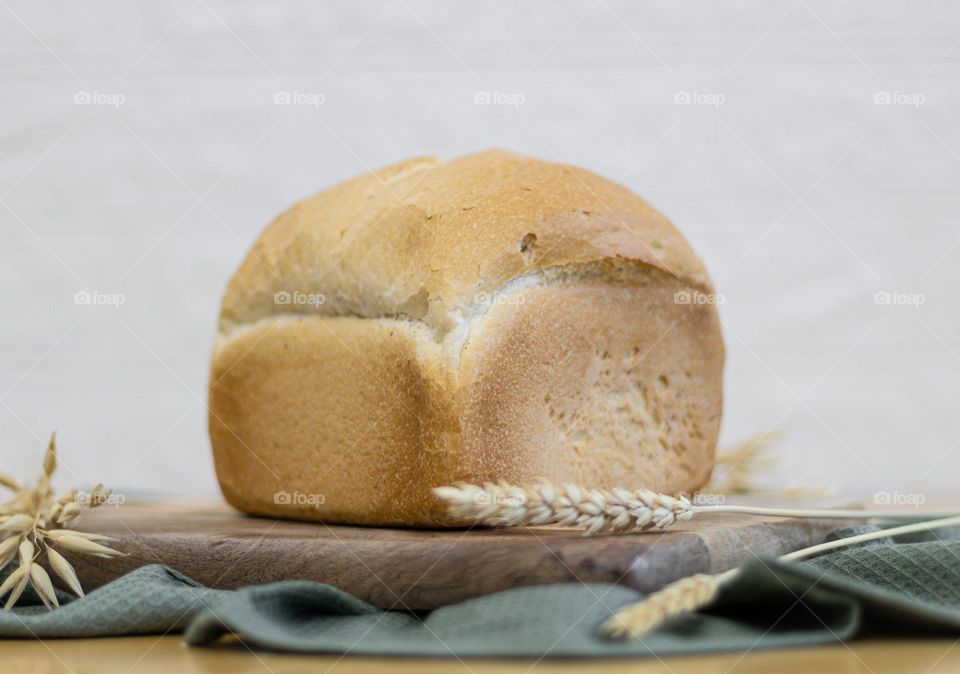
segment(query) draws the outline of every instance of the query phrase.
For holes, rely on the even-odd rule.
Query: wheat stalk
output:
[[[56,497],[50,481],[58,465],[55,433],[51,438],[43,459],[43,472],[33,486],[23,486],[8,474],[0,473],[0,486],[12,492],[12,496],[0,504],[0,571],[17,557],[19,565],[0,586],[0,600],[9,593],[4,609],[9,610],[14,606],[28,585],[32,587],[46,607],[51,609],[59,605],[50,576],[39,561],[44,554],[54,573],[78,596],[83,596],[83,590],[74,568],[53,546],[72,552],[101,557],[112,557],[124,554],[101,543],[113,540],[108,537],[86,533],[67,528],[85,508],[95,508],[107,502],[112,492],[99,484],[87,495],[80,495],[75,489]]]
[[[601,625],[600,630],[603,635],[609,638],[637,639],[670,619],[694,612],[712,603],[722,586],[736,576],[741,570],[733,569],[718,575],[699,574],[679,580],[668,585],[641,601],[621,608]],[[780,560],[794,560],[807,558],[837,548],[877,539],[960,525],[960,516],[954,516],[920,522],[843,538],[809,547],[780,556]]]
[[[448,513],[452,518],[492,526],[526,526],[549,525],[570,526],[582,529],[586,537],[605,532],[622,532],[654,528],[664,529],[702,513],[733,513],[762,516],[793,517],[828,519],[912,519],[919,517],[896,510],[890,511],[846,509],[792,509],[729,505],[697,505],[684,495],[670,496],[645,489],[589,489],[572,484],[556,485],[548,481],[542,481],[532,486],[522,487],[502,482],[480,485],[463,483],[433,489],[436,496],[447,505]],[[935,517],[937,513],[925,513],[921,518]]]

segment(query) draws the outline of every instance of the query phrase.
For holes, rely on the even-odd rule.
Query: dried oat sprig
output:
[[[124,554],[103,544],[113,540],[109,537],[81,532],[67,528],[83,510],[100,506],[108,501],[111,492],[99,484],[87,495],[81,494],[75,489],[55,497],[50,481],[57,466],[56,438],[53,434],[45,453],[42,466],[43,471],[34,485],[24,486],[8,475],[0,472],[0,485],[13,493],[9,499],[0,503],[0,571],[17,557],[19,563],[0,587],[0,600],[8,594],[4,609],[9,610],[16,603],[28,585],[32,587],[46,607],[51,609],[59,605],[50,576],[39,562],[44,554],[54,573],[78,596],[83,596],[83,590],[74,568],[53,546],[72,552],[100,557],[112,557]]]
[[[811,509],[774,508],[725,504],[698,505],[685,495],[670,496],[645,489],[590,489],[572,484],[556,485],[548,481],[542,481],[532,486],[523,487],[501,482],[481,486],[463,483],[433,489],[436,496],[447,505],[449,515],[453,518],[491,526],[526,526],[549,525],[570,526],[582,529],[586,537],[606,532],[623,532],[655,528],[664,529],[703,513],[732,513],[771,517],[790,517],[828,519],[927,519],[957,512],[939,513],[908,513],[903,510]]]
[[[638,639],[670,619],[694,612],[712,603],[722,586],[739,574],[740,569],[732,569],[721,574],[713,575],[699,574],[676,581],[655,592],[642,601],[622,607],[601,625],[600,633],[609,638]],[[779,559],[788,561],[808,558],[827,551],[872,540],[960,525],[960,516],[954,516],[924,521],[843,538],[812,546],[783,555]]]

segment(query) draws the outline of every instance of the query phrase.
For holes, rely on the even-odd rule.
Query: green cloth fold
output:
[[[183,632],[191,646],[213,646],[225,634],[236,633],[251,647],[298,652],[352,653],[369,655],[586,657],[689,653],[822,644],[863,635],[960,635],[960,533],[959,529],[840,550],[800,564],[756,557],[706,611],[674,620],[636,642],[609,641],[599,636],[596,628],[617,609],[643,597],[635,591],[619,585],[567,583],[507,590],[422,614],[383,611],[331,586],[305,581],[290,581],[235,590],[211,590],[164,566],[142,567],[77,600],[61,594],[64,606],[48,612],[31,593],[25,593],[22,606],[0,614],[0,638],[88,637]],[[857,533],[845,529],[834,536]]]

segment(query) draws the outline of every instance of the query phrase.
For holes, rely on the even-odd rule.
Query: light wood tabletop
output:
[[[630,673],[639,674],[735,674],[739,673],[788,674],[803,672],[888,674],[905,672],[931,674],[955,674],[960,671],[960,640],[944,639],[914,640],[869,640],[811,648],[730,653],[686,657],[642,658],[607,660],[507,660],[387,658],[292,655],[251,651],[238,641],[213,648],[188,648],[178,635],[103,639],[27,641],[23,640],[0,641],[0,674],[110,673],[114,672],[176,674],[236,673],[297,674],[301,672],[374,672],[391,673],[474,672],[478,674],[518,671]]]

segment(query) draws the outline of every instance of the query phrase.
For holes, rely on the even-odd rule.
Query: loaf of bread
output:
[[[294,205],[265,229],[230,282],[223,299],[211,370],[209,422],[217,475],[227,501],[252,514],[373,525],[440,526],[450,524],[431,488],[461,481],[528,484],[541,477],[595,487],[630,486],[673,493],[702,487],[712,470],[722,403],[723,344],[711,282],[700,260],[671,222],[630,191],[586,170],[494,150],[444,162],[431,158],[414,159],[355,178]]]

